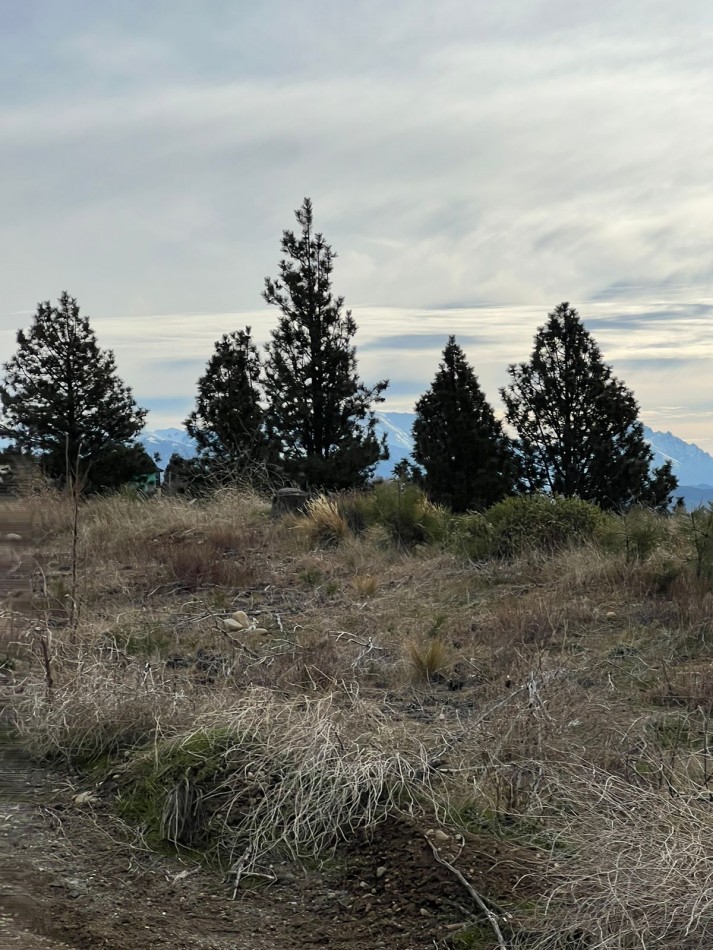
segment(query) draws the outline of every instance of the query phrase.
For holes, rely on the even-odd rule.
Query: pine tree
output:
[[[380,382],[370,390],[360,382],[356,368],[356,350],[352,343],[357,328],[350,311],[343,311],[344,298],[332,296],[331,279],[335,254],[320,233],[314,233],[311,201],[306,198],[296,215],[302,234],[284,231],[281,246],[284,255],[278,280],[266,279],[263,296],[267,303],[278,307],[281,315],[268,347],[265,374],[268,427],[279,442],[282,463],[286,473],[306,487],[345,488],[362,484],[370,477],[377,462],[388,457],[384,439],[380,442],[375,432],[376,419],[371,406],[380,401],[388,382]]]
[[[224,335],[215,345],[215,351],[198,383],[196,407],[185,422],[186,431],[196,442],[203,470],[232,477],[243,474],[267,461],[268,440],[265,432],[260,380],[262,368],[258,351],[252,340],[250,328]]]
[[[0,389],[1,408],[0,429],[18,448],[39,454],[46,470],[51,477],[84,477],[95,460],[109,447],[131,442],[143,427],[146,410],[137,407],[130,390],[117,376],[114,356],[111,351],[100,349],[87,317],[81,316],[77,301],[64,292],[55,307],[49,301],[39,304],[30,330],[17,333],[18,350],[15,356],[4,365],[5,377]]]
[[[577,311],[564,302],[550,314],[547,323],[537,331],[531,361],[508,367],[512,382],[501,391],[507,409],[507,420],[517,431],[524,470],[530,488],[568,497],[577,497],[597,503],[605,509],[625,509],[635,504],[650,504],[660,508],[667,506],[677,483],[668,464],[651,473],[652,452],[643,435],[643,427],[638,418],[638,405],[631,391],[612,375],[611,368],[604,363],[598,346],[583,325]]]
[[[483,393],[476,376],[454,336],[450,336],[443,352],[443,358],[430,389],[416,402],[416,419],[413,426],[414,459],[423,468],[425,489],[432,501],[447,505],[457,512],[487,508],[512,491],[515,471],[512,448]]]

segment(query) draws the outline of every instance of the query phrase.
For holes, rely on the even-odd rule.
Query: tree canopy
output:
[[[284,256],[279,265],[279,278],[266,280],[263,296],[267,303],[278,308],[280,316],[267,349],[264,386],[267,403],[267,428],[279,444],[281,463],[288,475],[305,487],[346,488],[365,483],[379,460],[388,457],[384,440],[378,440],[373,404],[381,401],[388,382],[383,381],[368,389],[358,378],[354,337],[357,327],[350,311],[344,309],[344,299],[332,295],[332,275],[335,253],[313,226],[312,202],[307,197],[295,215],[302,233],[283,232],[281,247]]]
[[[52,477],[84,476],[92,465],[107,448],[131,442],[143,427],[146,411],[136,406],[131,390],[118,378],[113,352],[100,349],[87,317],[81,315],[77,300],[64,292],[55,307],[49,301],[39,304],[30,330],[17,333],[18,352],[4,366],[4,379],[0,389],[0,431],[19,448],[39,454],[45,468]]]
[[[204,469],[231,476],[240,475],[267,461],[269,442],[265,429],[264,409],[261,404],[261,362],[258,350],[252,340],[250,326],[242,330],[223,335],[215,344],[215,350],[209,361],[205,372],[199,380],[196,407],[185,422],[186,431],[195,440]]]
[[[474,371],[454,337],[450,336],[444,350],[441,364],[429,389],[416,403],[416,419],[413,426],[414,447],[413,458],[424,469],[424,486],[431,500],[447,505],[456,511],[489,507],[513,490],[515,467],[511,444],[485,397]]]
[[[547,323],[538,329],[530,362],[511,365],[508,371],[512,381],[501,393],[505,403],[507,420],[517,432],[519,452],[526,480],[531,490],[546,490],[553,494],[593,501],[606,509],[625,509],[637,503],[666,508],[677,483],[668,464],[651,473],[653,454],[643,435],[643,427],[638,418],[638,405],[631,391],[613,375],[610,367],[604,363],[599,348],[582,323],[577,311],[565,301],[549,314]]]

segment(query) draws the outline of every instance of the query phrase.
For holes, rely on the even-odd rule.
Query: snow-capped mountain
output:
[[[186,459],[195,456],[195,444],[185,430],[180,428],[166,428],[151,431],[147,430],[140,435],[139,440],[151,457],[158,453],[158,466],[164,470],[171,456],[175,453]]]
[[[380,437],[385,435],[389,452],[389,459],[378,464],[375,473],[376,477],[387,478],[392,475],[394,466],[399,462],[410,457],[413,447],[413,442],[411,432],[415,414],[411,413],[391,412],[377,412],[377,432]]]
[[[654,466],[659,466],[665,461],[671,461],[673,470],[681,485],[704,487],[713,489],[713,457],[694,443],[688,443],[668,432],[658,432],[644,426],[644,436],[651,446],[654,453]]]
[[[379,437],[386,434],[390,457],[388,461],[380,463],[376,473],[377,477],[389,477],[392,473],[394,465],[403,459],[409,457],[412,450],[411,427],[415,417],[413,413],[378,413],[377,430]],[[195,444],[184,429],[174,427],[154,430],[145,430],[138,439],[152,458],[156,452],[159,457],[159,468],[165,469],[172,454],[177,453],[184,458],[192,458],[195,454]]]

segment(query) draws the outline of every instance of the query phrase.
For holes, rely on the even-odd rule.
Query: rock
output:
[[[241,610],[239,610],[232,614],[232,620],[240,627],[238,628],[244,629],[250,626],[251,622],[245,612]],[[227,623],[229,621],[224,621]]]
[[[5,535],[5,540],[15,542],[22,541],[22,536],[16,533],[9,533]]]
[[[450,836],[441,829],[435,829],[429,833],[434,840],[444,842],[450,840]]]
[[[424,907],[419,908],[419,914],[423,917],[427,917],[431,916],[429,911]]]
[[[237,631],[245,629],[243,625],[233,618],[226,618],[222,620],[222,624],[229,630],[233,630]]]
[[[377,880],[383,877],[387,872],[387,868],[383,866],[379,866],[376,870],[376,876]]]
[[[74,796],[73,801],[75,805],[85,805],[94,803],[100,800],[98,798],[92,791],[85,791]]]

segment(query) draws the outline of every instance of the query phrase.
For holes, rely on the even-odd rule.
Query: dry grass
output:
[[[711,824],[709,795],[701,799],[700,790],[691,786],[687,794],[663,795],[647,787],[636,787],[619,777],[582,767],[552,777],[552,788],[568,818],[559,822],[557,846],[543,871],[548,884],[546,895],[533,917],[532,925],[539,937],[527,945],[548,950],[578,946],[624,950],[636,947],[662,946],[698,950],[711,945],[713,934],[713,868],[710,861],[709,846]]]
[[[37,754],[82,764],[106,757],[125,774],[124,805],[163,838],[220,853],[236,877],[265,870],[275,852],[299,859],[327,852],[336,842],[400,809],[439,815],[464,829],[527,842],[535,902],[509,907],[533,947],[706,947],[711,945],[711,885],[705,850],[713,775],[709,753],[713,690],[710,654],[713,620],[712,584],[676,519],[658,524],[644,514],[611,532],[607,548],[585,543],[553,555],[532,550],[518,559],[473,561],[447,551],[440,542],[407,549],[378,524],[356,532],[344,512],[362,510],[359,500],[316,499],[307,518],[271,521],[263,499],[225,491],[208,500],[96,498],[82,505],[79,518],[77,622],[70,626],[61,603],[71,572],[72,501],[46,491],[37,512],[40,546],[34,553],[39,620],[13,618],[13,635],[20,645],[13,691],[6,696],[25,741]],[[39,644],[49,645],[53,680],[49,690]],[[252,622],[238,631],[224,623],[238,609]]]
[[[126,778],[128,797],[160,812],[160,832],[166,839],[179,843],[209,842],[236,877],[264,870],[276,854],[297,859],[323,856],[358,829],[372,826],[390,815],[429,804],[432,810],[440,808],[439,796],[429,781],[428,751],[401,729],[395,728],[380,709],[344,692],[317,698],[280,699],[271,690],[253,689],[244,693],[239,704],[200,715],[191,731],[179,734],[132,760]],[[207,767],[212,769],[208,800],[200,777]]]
[[[436,678],[444,676],[450,662],[450,651],[446,644],[440,638],[433,638],[425,642],[409,641],[406,645],[407,656],[410,666],[412,678],[415,683],[432,683]]]
[[[337,500],[328,498],[324,496],[318,496],[308,502],[305,517],[297,517],[294,521],[294,531],[305,540],[309,547],[334,547],[351,535],[348,522],[341,511]]]

